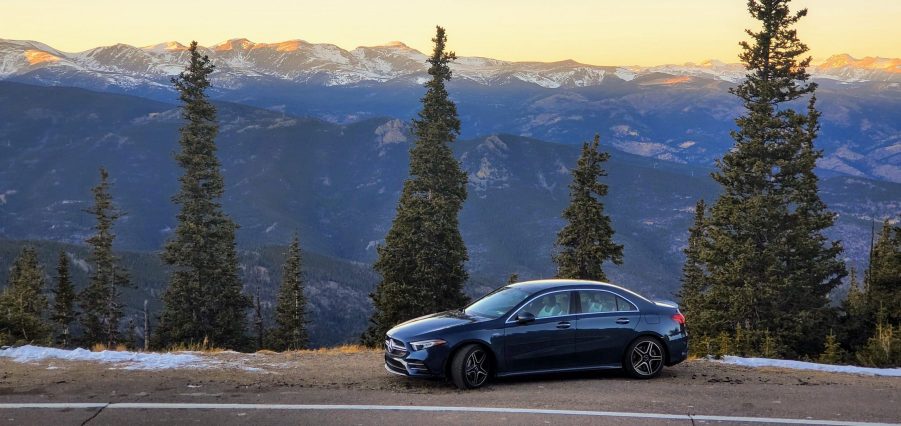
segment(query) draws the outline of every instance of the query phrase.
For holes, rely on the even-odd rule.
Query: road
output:
[[[646,382],[630,379],[617,372],[587,373],[502,380],[482,390],[462,392],[441,382],[412,380],[390,375],[382,369],[379,352],[309,352],[246,355],[229,353],[207,355],[221,361],[218,368],[151,371],[131,371],[107,364],[63,361],[45,361],[23,364],[0,358],[0,420],[13,424],[286,424],[624,424],[756,424],[798,422],[805,424],[868,422],[883,423],[901,422],[901,379],[770,369],[752,369],[703,360],[690,361],[666,370],[660,378]],[[23,406],[23,404],[88,404],[84,405]]]

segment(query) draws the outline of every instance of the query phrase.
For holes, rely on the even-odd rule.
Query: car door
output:
[[[576,325],[576,345],[574,361],[578,366],[620,365],[625,348],[635,337],[635,328],[640,318],[640,314],[634,304],[613,292],[602,290],[579,290],[576,295],[578,301],[579,319]]]
[[[573,312],[573,291],[557,291],[538,296],[516,311],[505,325],[505,363],[509,373],[567,368],[573,366],[573,356],[575,349],[575,334],[577,319]],[[528,312],[535,316],[535,320],[525,323],[518,323],[515,318],[518,314]]]

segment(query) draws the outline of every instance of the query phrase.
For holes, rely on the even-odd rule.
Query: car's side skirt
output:
[[[499,372],[495,375],[498,377],[505,377],[526,375],[547,374],[554,373],[573,372],[584,371],[601,370],[618,369],[623,367],[619,364],[611,364],[609,365],[603,365],[582,367],[551,369],[535,370],[515,372]]]

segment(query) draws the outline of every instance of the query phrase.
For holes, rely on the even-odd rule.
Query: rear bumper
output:
[[[671,336],[667,343],[668,357],[667,363],[664,365],[671,366],[680,363],[686,360],[688,356],[688,349],[689,339],[687,333],[683,333],[676,336]]]

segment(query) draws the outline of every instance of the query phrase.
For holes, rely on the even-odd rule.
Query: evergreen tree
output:
[[[616,264],[622,264],[622,246],[613,242],[614,233],[609,216],[604,211],[604,206],[600,198],[606,196],[608,189],[607,185],[599,182],[599,177],[608,176],[602,165],[609,159],[609,153],[599,150],[599,135],[595,135],[593,142],[584,142],[578,164],[573,171],[573,180],[570,186],[570,203],[563,213],[563,218],[568,222],[558,234],[556,244],[559,252],[554,256],[558,277],[563,278],[603,281],[608,280],[602,268],[603,261],[611,261]]]
[[[209,77],[214,68],[207,56],[199,54],[196,42],[192,42],[189,50],[190,62],[185,71],[172,80],[182,102],[182,118],[187,122],[180,130],[180,150],[175,157],[184,174],[179,178],[180,190],[172,199],[180,208],[177,218],[178,223],[173,235],[166,244],[162,258],[171,268],[169,284],[162,298],[164,305],[155,337],[156,344],[163,346],[179,343],[185,344],[206,342],[210,345],[237,348],[246,346],[246,311],[250,306],[250,301],[242,292],[242,284],[239,279],[235,239],[236,225],[223,211],[220,200],[224,191],[224,184],[216,154],[215,140],[218,130],[215,108],[207,98],[206,91],[210,86]]]
[[[91,259],[92,266],[88,285],[78,297],[82,313],[79,318],[84,331],[83,344],[91,345],[100,343],[112,348],[119,339],[119,327],[123,306],[120,300],[119,287],[129,287],[128,275],[118,266],[118,259],[114,254],[112,246],[114,240],[113,225],[123,214],[113,203],[110,191],[109,175],[105,168],[100,168],[100,183],[91,190],[94,196],[94,205],[85,211],[94,215],[96,220],[94,228],[95,234],[85,240],[91,248]]]
[[[818,360],[820,363],[833,364],[838,364],[842,362],[845,356],[845,352],[841,347],[837,339],[835,334],[830,331],[826,338],[823,351]]]
[[[69,259],[67,255],[64,251],[60,251],[57,269],[57,280],[56,287],[53,291],[54,295],[54,301],[51,319],[57,328],[58,332],[57,343],[63,347],[68,347],[71,342],[70,329],[71,323],[76,319],[76,313],[74,303],[76,299],[76,292],[71,280],[69,272]]]
[[[885,321],[891,325],[901,324],[901,227],[891,225],[889,221],[885,220],[878,238],[872,249],[869,269],[866,275],[866,285],[869,316],[875,320],[875,313],[882,308],[886,314]]]
[[[301,269],[301,252],[299,240],[296,235],[289,246],[283,269],[283,276],[277,300],[275,318],[276,325],[270,334],[270,348],[280,351],[305,349],[308,344],[306,301],[304,293],[303,275]]]
[[[864,345],[873,332],[873,325],[867,288],[865,284],[861,284],[857,278],[856,268],[851,267],[850,272],[850,281],[848,293],[841,306],[841,313],[838,317],[838,341],[848,349],[855,349]]]
[[[704,305],[706,284],[706,278],[703,263],[701,259],[701,251],[705,234],[704,227],[706,208],[704,200],[700,200],[696,202],[694,223],[689,230],[687,245],[684,251],[686,258],[682,270],[681,287],[679,291],[680,309],[691,322],[692,327],[701,330],[707,330],[709,326],[704,319],[705,310]]]
[[[856,269],[852,267],[850,270],[850,280],[848,293],[844,305],[844,309],[849,315],[859,316],[864,314],[868,306],[868,290],[866,286],[862,286],[857,277]]]
[[[253,324],[256,334],[256,347],[258,351],[264,349],[265,329],[264,320],[263,322],[262,305],[259,293],[253,297]]]
[[[44,320],[42,316],[47,307],[47,300],[42,291],[44,287],[44,273],[38,261],[36,251],[31,247],[24,247],[11,268],[7,286],[0,295],[0,344],[34,343],[43,344],[49,343],[51,327]]]
[[[516,273],[511,273],[508,278],[507,283],[508,284],[513,284],[519,282],[519,275]]]
[[[413,121],[414,143],[410,151],[410,177],[404,184],[394,220],[383,245],[378,248],[378,258],[373,267],[383,278],[371,297],[375,308],[370,327],[362,338],[364,343],[373,346],[381,344],[388,329],[400,322],[429,313],[463,306],[467,299],[461,290],[468,277],[463,265],[467,259],[467,251],[459,231],[458,216],[466,197],[467,178],[449,147],[461,130],[455,104],[449,98],[445,84],[451,77],[450,62],[456,58],[454,52],[445,52],[446,37],[444,28],[437,27],[434,51],[428,60],[430,80],[424,84],[428,91],[422,99],[422,109]]]
[[[138,336],[136,330],[136,325],[134,316],[130,316],[126,328],[126,332],[124,338],[124,343],[128,349],[133,350],[138,348]]]
[[[787,0],[748,0],[748,11],[763,25],[760,31],[747,31],[754,41],[741,43],[743,50],[740,57],[748,70],[747,79],[730,91],[743,101],[746,113],[736,120],[738,130],[731,132],[736,146],[717,163],[719,170],[712,176],[724,189],[712,208],[706,227],[707,237],[701,252],[710,285],[704,297],[711,302],[705,310],[711,321],[702,334],[714,335],[721,331],[731,332],[738,323],[751,330],[768,329],[795,354],[814,354],[820,350],[829,314],[827,295],[845,275],[844,265],[838,258],[842,249],[840,243],[828,241],[822,232],[832,225],[835,217],[820,199],[817,191],[818,181],[813,169],[822,152],[812,147],[819,128],[814,93],[817,84],[807,82],[810,58],[797,59],[808,50],[792,27],[807,13],[806,9],[795,13],[790,12]],[[809,95],[806,113],[792,109],[793,102]]]

